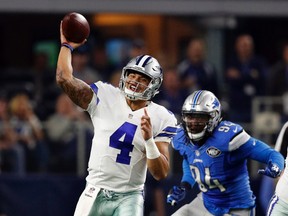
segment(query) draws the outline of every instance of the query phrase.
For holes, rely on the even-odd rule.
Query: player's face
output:
[[[183,121],[186,123],[186,127],[189,132],[193,134],[196,134],[202,132],[208,123],[209,119],[209,116],[206,114],[185,114],[183,117]]]
[[[142,74],[135,72],[129,72],[128,76],[127,77],[126,83],[126,87],[134,92],[141,93],[146,89],[149,84],[151,80],[150,78]]]

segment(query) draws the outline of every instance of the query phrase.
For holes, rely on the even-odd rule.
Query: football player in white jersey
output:
[[[277,183],[275,193],[271,199],[270,202],[267,212],[267,216],[288,216],[288,191],[287,193],[288,185],[288,167],[287,169],[288,163],[288,155],[287,153],[286,160],[286,164],[284,171],[283,171],[279,180]]]
[[[123,69],[118,89],[109,84],[99,81],[90,85],[74,77],[71,62],[71,52],[86,42],[76,43],[67,41],[62,32],[62,23],[60,29],[61,48],[59,52],[56,75],[56,80],[58,84],[74,103],[88,112],[94,126],[94,134],[88,166],[88,175],[86,179],[87,184],[77,204],[74,216],[111,216],[143,216],[144,201],[143,194],[144,184],[146,177],[147,168],[156,180],[164,179],[169,173],[169,153],[168,149],[170,140],[176,133],[176,119],[174,115],[162,106],[155,104],[151,100],[158,92],[163,79],[163,75],[161,67],[156,59],[148,55],[139,56],[131,60]]]

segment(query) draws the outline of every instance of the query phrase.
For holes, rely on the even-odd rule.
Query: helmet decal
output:
[[[203,91],[196,91],[194,96],[192,104],[192,108],[195,108],[196,104],[197,106],[197,101],[199,98],[202,92]]]
[[[216,99],[218,98],[215,98],[212,104],[212,107],[213,109],[219,107],[220,106],[220,102]]]
[[[147,55],[143,55],[139,57],[136,62],[136,65],[138,65],[142,67],[146,67],[145,66],[147,63],[152,57]]]

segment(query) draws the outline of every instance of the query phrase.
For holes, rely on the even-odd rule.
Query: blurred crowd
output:
[[[93,131],[91,123],[85,112],[74,105],[68,97],[64,95],[55,82],[55,68],[49,66],[47,52],[35,52],[34,62],[29,70],[22,70],[18,68],[7,68],[0,75],[0,156],[0,171],[18,174],[46,172],[57,173],[76,173],[77,152],[80,130],[84,138],[85,154],[89,153]],[[181,107],[187,95],[198,89],[206,89],[212,91],[227,106],[223,107],[224,118],[228,117],[231,121],[248,123],[252,121],[251,106],[253,99],[257,96],[285,96],[288,88],[288,44],[284,44],[279,61],[271,65],[265,61],[265,57],[258,53],[254,46],[254,39],[251,35],[246,34],[237,36],[233,49],[234,55],[227,61],[224,71],[218,71],[212,63],[207,60],[205,39],[198,37],[193,38],[187,43],[185,55],[180,59],[178,64],[172,65],[166,62],[162,64],[164,71],[164,80],[159,94],[155,97],[155,101],[173,112],[180,122]],[[113,64],[109,60],[105,48],[101,46],[92,47],[88,44],[74,50],[72,62],[75,76],[90,84],[100,79],[110,83],[114,86],[118,86],[122,68],[130,58],[149,52],[145,43],[142,39],[134,39],[131,43],[125,57]],[[284,110],[278,110],[284,122],[287,118]],[[221,84],[219,80],[225,80]]]

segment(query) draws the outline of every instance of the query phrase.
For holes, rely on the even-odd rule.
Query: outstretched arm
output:
[[[268,166],[264,169],[259,171],[260,175],[261,174],[267,175],[274,178],[279,176],[281,172],[284,168],[284,158],[280,153],[273,149],[265,143],[259,140],[252,137],[249,140],[237,150],[237,154],[233,154],[234,156],[232,161],[230,162],[240,159],[244,157],[252,159],[258,161],[267,165]]]
[[[75,104],[84,109],[88,109],[87,108],[93,96],[93,93],[89,85],[83,81],[78,79],[73,76],[73,70],[71,62],[72,60],[72,56],[71,51],[67,46],[63,46],[63,44],[69,44],[67,45],[74,49],[84,44],[87,41],[85,40],[81,43],[75,43],[67,41],[65,37],[62,32],[62,21],[60,27],[60,33],[61,47],[58,58],[56,74],[56,82],[70,98]]]

